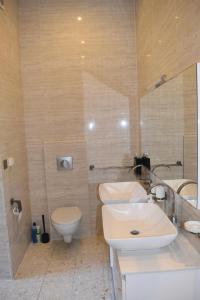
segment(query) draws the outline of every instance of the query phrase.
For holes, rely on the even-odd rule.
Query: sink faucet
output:
[[[185,182],[180,185],[177,190],[177,194],[180,194],[181,190],[186,186],[190,184],[199,184],[197,182],[192,180],[189,180]]]
[[[160,183],[151,184],[147,192],[147,194],[150,194],[152,189],[155,187],[160,186],[167,187],[168,191],[171,191],[173,196],[172,197],[172,212],[169,217],[169,218],[173,224],[176,224],[177,222],[177,218],[175,210],[175,195],[174,191],[171,187],[166,184],[162,182]],[[167,201],[165,200],[167,199],[163,200],[163,201]],[[165,208],[166,210],[166,205]]]
[[[138,168],[140,167],[144,167],[143,166],[142,164],[138,164],[140,165],[132,166],[130,167],[128,172],[130,172],[132,170],[133,171]]]
[[[152,182],[153,181],[149,178],[147,177],[150,177],[146,174],[149,174],[145,172],[145,173],[144,177],[146,177],[142,179],[141,177],[139,180],[140,184],[143,186],[146,191],[147,191],[149,187]],[[130,167],[128,172],[130,173],[130,172],[135,170],[140,167],[140,168],[143,167],[145,171],[145,166],[141,164],[138,164],[140,165],[132,166]]]

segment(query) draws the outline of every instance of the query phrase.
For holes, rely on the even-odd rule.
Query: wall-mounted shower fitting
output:
[[[159,79],[146,88],[147,91],[151,91],[159,87],[168,81],[166,80],[168,79],[166,74],[162,74],[164,75],[161,75],[160,79]]]

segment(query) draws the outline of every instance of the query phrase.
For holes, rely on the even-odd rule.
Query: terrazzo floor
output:
[[[69,246],[62,241],[53,241],[48,244],[30,245],[18,270],[15,280],[0,280],[0,299],[3,300],[64,300],[112,300],[111,275],[108,260],[108,249],[102,237],[94,237],[81,240],[74,240]]]

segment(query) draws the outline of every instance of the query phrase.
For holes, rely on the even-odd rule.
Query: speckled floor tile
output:
[[[61,300],[112,300],[112,292],[111,275],[108,262],[108,249],[102,237],[92,237],[81,240],[75,240],[69,245],[61,241],[53,241],[48,244],[34,245],[30,246],[17,272],[15,280],[0,281],[0,300]]]
[[[62,281],[54,280],[45,280],[45,282],[44,282],[38,298],[40,300],[72,300],[72,282],[70,282],[67,280],[60,280]]]
[[[0,283],[0,300],[6,299],[6,294],[7,294],[11,284],[11,280],[1,280]]]
[[[17,272],[15,276],[16,279],[25,279],[29,278],[34,279],[39,279],[43,278],[47,271],[50,262],[54,247],[54,243],[50,243],[48,244],[43,244],[35,245],[31,244],[28,249],[21,264],[20,265]]]
[[[4,299],[9,300],[37,300],[42,284],[42,280],[35,280],[27,279],[29,280],[24,279],[20,280],[12,280],[7,286],[7,291]]]

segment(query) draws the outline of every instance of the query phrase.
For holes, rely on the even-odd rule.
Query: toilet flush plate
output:
[[[63,170],[65,171],[74,169],[73,168],[73,157],[69,156],[59,156],[56,158],[57,162],[57,169],[59,170]]]

